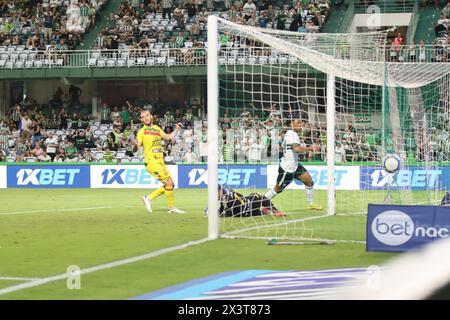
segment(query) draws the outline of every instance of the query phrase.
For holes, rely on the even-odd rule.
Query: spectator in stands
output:
[[[425,62],[426,60],[426,52],[425,43],[422,39],[419,43],[418,54],[419,58],[419,62]]]
[[[88,11],[88,15],[90,20],[90,25],[93,26],[94,26],[96,22],[97,9],[97,5],[94,1],[90,6]]]
[[[43,154],[44,152],[44,151],[41,146],[40,143],[36,143],[36,144],[32,151],[31,150],[31,154],[37,158]]]
[[[56,155],[58,143],[58,139],[56,135],[53,134],[53,132],[49,132],[48,135],[49,136],[45,139],[44,144],[46,147],[46,153],[50,156],[52,161],[53,161]]]
[[[63,153],[58,153],[53,160],[53,162],[63,162],[65,161],[65,157]]]
[[[318,5],[320,12],[320,14],[325,16],[325,20],[328,17],[329,13],[329,7],[328,0],[319,0],[319,5]]]
[[[442,14],[448,19],[450,19],[450,0],[444,8],[443,7]]]
[[[119,147],[117,143],[116,142],[115,134],[113,132],[110,132],[107,134],[107,138],[104,143],[103,148],[106,150],[113,151],[117,151]]]
[[[314,16],[313,16],[311,20],[315,27],[317,28],[321,28],[323,23],[323,20],[321,15],[320,12],[316,12]]]
[[[442,33],[446,33],[448,29],[448,27],[450,23],[450,18],[448,18],[444,15],[446,14],[441,14],[441,16],[436,25],[434,29],[435,31],[435,36],[438,37],[442,36]]]
[[[90,149],[87,149],[85,154],[84,155],[84,160],[87,162],[96,162],[97,160],[96,158]]]
[[[68,128],[68,124],[67,119],[68,121],[68,116],[65,110],[65,108],[61,108],[61,109],[58,115],[59,123],[59,129],[62,130],[66,130]]]
[[[32,125],[33,123],[29,116],[30,115],[26,112],[24,112],[22,116],[21,114],[21,122],[20,127],[22,131],[22,137],[24,140],[25,141],[29,139],[31,137],[32,133]]]
[[[8,130],[4,129],[1,129],[0,132],[0,152],[3,152],[6,156],[9,155],[9,137]]]
[[[287,17],[286,13],[282,10],[277,14],[276,19],[276,29],[280,30],[284,30],[286,29],[285,25],[287,18]]]
[[[39,123],[33,122],[31,127],[32,133],[32,146],[34,149],[34,147],[42,138],[41,126]]]
[[[169,20],[170,18],[171,20],[172,4],[173,6],[172,0],[162,0],[162,18],[165,19],[166,19],[167,16]]]
[[[51,162],[52,160],[52,158],[45,152],[44,152],[39,156],[37,158],[38,162]]]
[[[50,11],[46,11],[44,16],[43,31],[44,38],[49,41],[50,40],[52,35],[53,19],[53,13]]]
[[[296,11],[298,10],[293,9],[291,15],[292,13],[292,20],[290,25],[289,28],[290,31],[297,32],[299,28],[302,24],[302,19],[301,15]]]
[[[395,36],[394,41],[393,43],[395,47],[399,47],[403,45],[404,43],[404,39],[401,33],[402,32],[398,32],[396,38]]]
[[[336,163],[342,163],[346,162],[346,158],[345,156],[346,152],[344,147],[342,143],[337,141],[335,151]]]
[[[86,0],[82,0],[81,2],[80,9],[80,22],[81,26],[83,26],[85,30],[87,30],[90,24],[89,10],[90,8],[89,4],[86,3]]]
[[[187,23],[191,23],[195,22],[195,20],[198,10],[198,8],[195,2],[195,0],[190,0],[190,1],[186,6],[187,14],[188,18]]]
[[[248,26],[257,27],[259,24],[258,18],[256,16],[256,11],[252,11],[251,16],[247,21],[247,24]]]
[[[243,9],[244,18],[247,22],[252,16],[254,11],[255,13],[256,11],[256,6],[253,2],[253,0],[246,0],[248,1],[244,4]]]

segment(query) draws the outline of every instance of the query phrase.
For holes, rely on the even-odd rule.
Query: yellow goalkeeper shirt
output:
[[[164,164],[163,148],[161,144],[161,140],[164,133],[162,129],[158,125],[146,126],[144,125],[138,132],[137,137],[138,141],[142,143],[144,151],[145,163],[148,164],[153,164],[157,163],[160,164]]]

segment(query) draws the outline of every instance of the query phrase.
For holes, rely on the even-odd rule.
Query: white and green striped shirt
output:
[[[0,150],[4,150],[9,149],[9,136],[6,134],[0,134]]]
[[[89,8],[89,7],[86,3],[84,6],[83,4],[80,8],[80,16],[84,16],[84,17],[88,16]]]

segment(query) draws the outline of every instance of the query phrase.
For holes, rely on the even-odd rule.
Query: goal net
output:
[[[347,34],[299,33],[242,26],[212,16],[208,28],[208,126],[210,143],[209,176],[209,202],[210,236],[259,238],[268,239],[361,241],[365,239],[365,215],[368,203],[407,204],[438,204],[450,183],[446,167],[449,163],[450,66],[445,51],[439,62],[387,62],[386,32]],[[314,149],[299,154],[299,161],[308,172],[314,183],[312,195],[307,196],[304,183],[296,179],[272,199],[272,203],[283,215],[249,206],[252,201],[248,196],[257,193],[263,195],[277,184],[278,168],[286,147],[283,141],[286,132],[292,129],[292,119],[301,119],[301,127],[298,131],[301,146]],[[401,159],[400,170],[390,174],[382,167],[382,160],[386,154],[395,154]],[[218,192],[218,185],[236,190],[240,198],[247,197],[236,202],[223,201],[223,188]],[[310,210],[311,201],[323,210]],[[220,203],[229,209],[226,213],[220,210]],[[429,55],[436,55],[435,49],[430,49]],[[268,206],[261,203],[261,209]]]

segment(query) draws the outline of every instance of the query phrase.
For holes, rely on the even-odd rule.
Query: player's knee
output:
[[[314,185],[314,183],[312,179],[310,177],[308,180],[304,181],[305,186],[312,188]]]
[[[174,185],[173,181],[169,181],[164,184],[164,189],[167,191],[172,191],[174,189]]]

